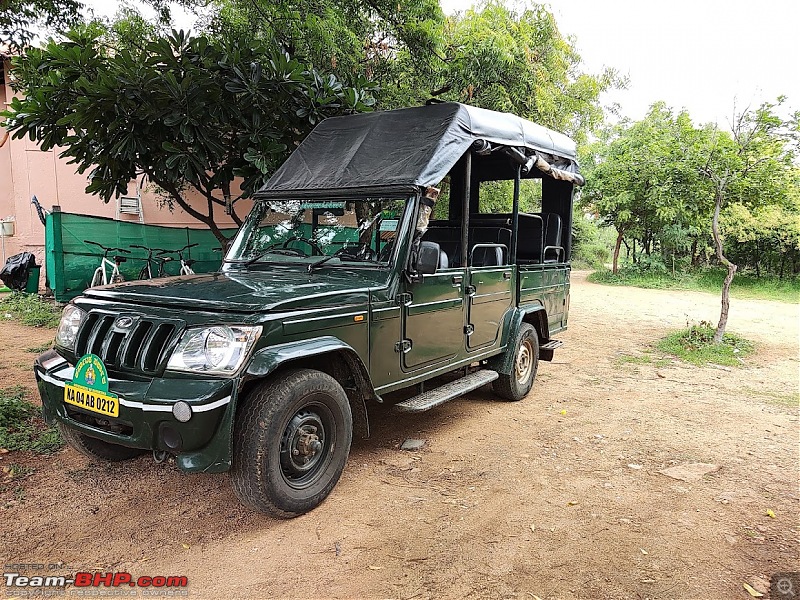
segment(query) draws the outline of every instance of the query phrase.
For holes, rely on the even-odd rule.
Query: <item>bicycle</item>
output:
[[[119,283],[124,281],[124,278],[120,272],[119,267],[121,263],[126,262],[126,258],[119,255],[113,256],[113,262],[108,259],[108,254],[113,251],[130,254],[129,250],[113,247],[106,247],[99,243],[84,239],[84,243],[95,245],[101,248],[103,252],[100,265],[94,271],[89,287]],[[111,268],[111,277],[109,278],[107,272],[107,266]]]
[[[165,264],[173,259],[167,256],[160,255],[171,251],[160,248],[151,248],[141,245],[131,245],[130,247],[144,250],[148,253],[145,264],[140,271],[138,275],[138,280],[146,280],[154,278],[152,267],[154,261],[158,266],[155,277],[165,277],[164,269]],[[154,256],[157,251],[159,253]]]
[[[166,254],[177,254],[181,263],[181,267],[179,271],[179,275],[193,275],[195,273],[191,267],[197,260],[191,259],[184,259],[184,252],[187,252],[190,248],[198,246],[198,242],[193,244],[189,244],[178,250],[165,250],[159,253],[159,256]]]

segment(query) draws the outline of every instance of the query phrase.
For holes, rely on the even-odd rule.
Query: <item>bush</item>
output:
[[[60,318],[60,314],[53,304],[40,299],[37,295],[20,292],[14,292],[0,301],[0,315],[6,318],[13,318],[28,326],[53,328],[57,326]]]
[[[0,390],[0,447],[10,451],[31,451],[41,454],[47,454],[52,453],[61,448],[64,443],[58,431],[53,427],[45,425],[39,417],[40,409],[27,400],[27,391],[20,386]]]
[[[732,333],[725,333],[722,342],[718,344],[713,341],[715,330],[711,323],[702,320],[699,324],[687,325],[686,329],[674,333],[662,339],[657,346],[660,351],[674,355],[690,363],[697,365],[703,365],[709,363],[731,366],[738,366],[744,363],[741,359],[752,353],[754,348],[752,342]]]
[[[607,227],[601,227],[595,222],[579,212],[574,212],[573,217],[573,227],[572,232],[573,236],[572,257],[571,261],[574,268],[587,268],[600,269],[611,260],[614,233],[612,229]]]

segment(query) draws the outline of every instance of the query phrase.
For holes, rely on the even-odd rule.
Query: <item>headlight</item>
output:
[[[198,372],[212,374],[228,374],[236,372],[239,368],[261,332],[261,326],[214,326],[216,327],[187,329],[173,352],[166,369],[177,371]]]
[[[58,327],[55,338],[56,345],[69,350],[74,350],[75,343],[78,331],[81,324],[86,315],[86,313],[75,305],[70,304],[66,306],[62,313],[61,320]]]

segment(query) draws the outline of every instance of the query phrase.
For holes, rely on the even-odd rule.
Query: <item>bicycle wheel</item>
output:
[[[149,267],[149,265],[145,265],[140,271],[138,275],[138,279],[141,280],[146,280],[151,278],[148,267]]]
[[[103,285],[103,272],[102,267],[98,267],[95,271],[93,276],[89,287],[95,287]]]

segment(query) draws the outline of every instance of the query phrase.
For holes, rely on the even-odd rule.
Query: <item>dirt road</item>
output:
[[[718,315],[718,298],[710,294],[599,286],[586,283],[584,273],[574,276],[569,328],[553,363],[542,363],[532,394],[520,403],[496,403],[489,387],[419,416],[398,416],[382,407],[372,412],[373,438],[355,443],[343,478],[329,499],[314,512],[289,522],[252,514],[239,506],[224,475],[182,475],[172,466],[143,458],[124,465],[92,466],[69,448],[48,459],[3,454],[0,464],[21,463],[35,467],[35,473],[21,482],[25,493],[4,490],[0,546],[5,563],[64,562],[66,571],[83,569],[124,570],[137,575],[187,575],[191,598],[749,598],[743,583],[762,589],[774,571],[800,571],[800,467],[798,459],[798,338],[800,323],[799,305],[734,299],[728,328],[757,342],[757,353],[740,368],[693,367],[660,355],[650,344],[671,330]],[[21,382],[33,386],[25,350],[53,336],[3,322],[0,327],[2,387]],[[661,470],[703,462],[711,471],[688,482],[661,474]],[[405,438],[424,438],[429,444],[419,453],[398,450]]]

